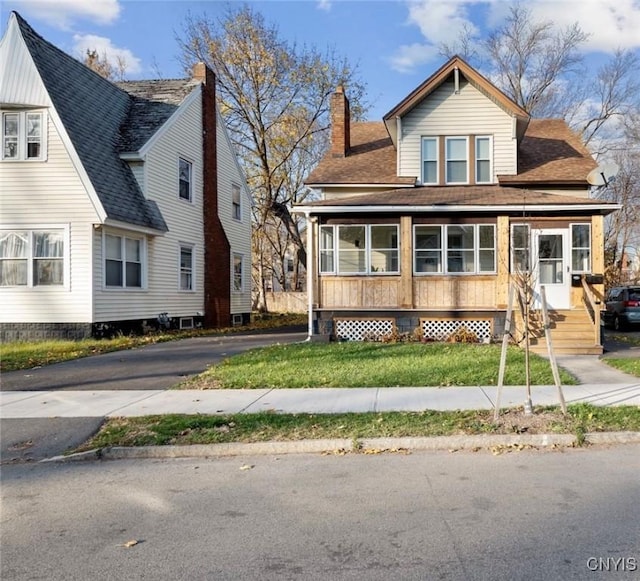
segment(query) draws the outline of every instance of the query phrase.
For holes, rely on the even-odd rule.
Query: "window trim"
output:
[[[469,136],[467,135],[453,135],[449,136],[445,136],[444,149],[444,165],[445,185],[467,185],[470,183]],[[454,162],[459,162],[464,161],[466,169],[466,177],[465,181],[451,181],[449,178],[449,161]],[[447,146],[449,142],[456,140],[460,141],[464,139],[465,145],[465,156],[464,160],[460,159],[449,159]]]
[[[103,229],[102,238],[102,290],[112,292],[139,292],[147,290],[147,271],[148,267],[147,250],[147,238],[143,235],[137,235],[133,233],[124,233]],[[121,239],[121,250],[124,251],[122,255],[123,285],[107,285],[107,251],[106,244],[107,236],[117,237]],[[134,240],[140,242],[140,258],[141,272],[140,274],[141,282],[140,286],[126,286],[126,265],[128,261],[126,259],[126,240]]]
[[[195,245],[190,243],[179,242],[178,247],[178,291],[185,293],[193,293],[196,289],[196,279],[195,256]],[[190,276],[190,288],[183,288],[182,283],[183,268],[182,263],[182,254],[183,250],[189,250],[191,254],[191,265],[187,272]]]
[[[47,111],[43,109],[16,109],[14,110],[3,110],[1,116],[0,135],[1,143],[0,160],[3,162],[42,162],[47,160],[47,150],[48,120]],[[5,119],[7,115],[17,115],[18,119],[17,140],[17,157],[7,157],[5,154]],[[40,155],[36,157],[28,157],[28,149],[29,137],[27,134],[27,118],[31,115],[38,115],[40,118]]]
[[[340,276],[396,276],[400,275],[401,261],[400,225],[396,223],[375,223],[373,224],[362,223],[350,224],[321,225],[319,230],[326,229],[331,229],[333,234],[333,248],[321,248],[320,245],[323,236],[319,236],[318,247],[318,272],[323,275],[330,274],[334,274]],[[346,227],[355,227],[364,228],[364,245],[365,269],[362,271],[342,271],[339,269],[340,259],[339,230]],[[384,251],[395,250],[396,256],[397,270],[373,271],[371,264],[371,254],[372,250],[371,245],[372,236],[371,231],[371,227],[393,227],[396,231],[396,248],[379,248],[375,250]],[[322,270],[322,254],[333,256],[333,270]]]
[[[0,233],[21,232],[29,235],[28,250],[29,254],[26,258],[27,262],[27,283],[23,285],[0,285],[0,292],[6,289],[29,289],[30,292],[45,292],[65,290],[70,290],[70,230],[68,224],[35,224],[27,226],[9,224],[3,225],[0,229]],[[62,254],[63,268],[63,280],[62,284],[34,284],[34,234],[39,232],[61,232],[63,237],[63,250]]]
[[[592,239],[592,226],[591,222],[576,222],[570,224],[569,228],[570,232],[570,258],[571,270],[573,273],[590,274],[593,268],[593,255],[592,248],[593,244]],[[573,252],[577,249],[588,250],[588,256],[589,254],[588,262],[589,262],[587,270],[574,270]],[[587,247],[579,246],[574,246],[574,236],[573,232],[575,226],[588,226],[589,244]]]
[[[476,184],[490,184],[494,183],[493,172],[493,135],[476,135],[474,138],[474,180]],[[478,161],[489,161],[489,181],[480,181],[478,178]],[[478,154],[479,149],[478,146],[478,141],[484,139],[488,140],[489,144],[489,155],[488,159],[480,158]]]
[[[193,163],[184,157],[180,156],[178,159],[178,199],[188,203],[193,203],[194,199],[193,192]],[[181,174],[181,167],[182,163],[186,164],[189,171],[189,179],[187,183],[188,187],[188,197],[182,197],[181,185],[184,181]]]
[[[496,224],[492,223],[454,224],[437,224],[414,224],[413,227],[412,249],[413,275],[417,277],[428,276],[464,276],[495,275],[497,272],[497,242],[496,235],[497,231]],[[454,271],[450,271],[448,266],[449,262],[449,252],[457,249],[449,249],[448,238],[448,228],[453,226],[457,227],[464,226],[473,226],[473,271],[462,272]],[[431,249],[432,252],[438,252],[440,257],[439,263],[441,268],[435,272],[421,271],[417,271],[417,251],[425,251],[425,249],[417,249],[416,238],[417,229],[423,227],[440,228],[440,248],[436,249]],[[493,270],[480,270],[480,250],[493,250]],[[480,247],[480,227],[492,227],[493,233],[493,247]],[[469,249],[463,249],[464,251],[469,252]]]
[[[242,221],[242,215],[243,211],[242,204],[242,190],[240,186],[232,182],[231,189],[232,197],[231,201],[232,205],[232,218],[240,222]],[[235,194],[237,190],[237,203],[236,198]]]
[[[231,266],[232,272],[232,280],[231,289],[233,293],[243,293],[245,289],[245,274],[244,255],[240,253],[236,253],[234,252],[232,256],[232,262]],[[239,278],[240,276],[240,284],[238,289],[236,283],[237,279],[236,266],[236,259],[239,259],[240,269]]]
[[[421,166],[420,170],[421,174],[422,185],[438,185],[440,182],[440,136],[432,136],[426,135],[421,137]],[[436,166],[436,177],[434,182],[429,182],[425,181],[425,177],[424,166],[426,162],[435,162]],[[425,141],[433,141],[435,144],[435,148],[436,152],[435,159],[425,159]]]

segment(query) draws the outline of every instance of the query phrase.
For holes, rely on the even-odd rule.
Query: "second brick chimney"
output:
[[[349,102],[344,92],[344,86],[338,86],[331,98],[331,104],[330,106],[332,131],[331,136],[331,153],[333,157],[344,157],[348,155],[350,144],[350,121]]]

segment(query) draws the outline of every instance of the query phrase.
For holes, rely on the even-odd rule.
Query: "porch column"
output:
[[[305,216],[307,223],[307,262],[306,266],[307,280],[308,312],[308,335],[310,339],[313,334],[313,313],[315,282],[315,250],[314,246],[315,242],[314,230],[318,219],[307,214]]]
[[[413,308],[413,262],[412,257],[413,253],[412,242],[412,218],[409,216],[402,216],[400,225],[401,233],[401,266],[400,270],[401,274],[400,293],[400,304],[401,308]]]
[[[496,234],[497,240],[497,266],[496,295],[495,300],[497,308],[506,309],[509,283],[509,253],[510,243],[509,220],[509,216],[497,216],[497,230]]]

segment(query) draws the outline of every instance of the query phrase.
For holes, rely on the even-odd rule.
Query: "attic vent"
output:
[[[180,329],[193,329],[194,327],[194,321],[193,317],[181,317],[179,321],[179,325]]]
[[[242,314],[233,314],[232,317],[232,324],[234,327],[237,326],[241,326],[243,323],[243,318]]]

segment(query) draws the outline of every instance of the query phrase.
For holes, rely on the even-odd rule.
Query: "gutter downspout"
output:
[[[316,219],[311,219],[309,211],[305,211],[305,217],[307,224],[307,284],[308,306],[308,334],[307,341],[311,341],[313,333],[313,281],[314,257],[313,234],[313,229]]]

